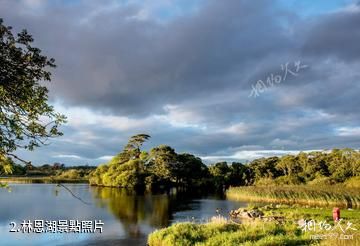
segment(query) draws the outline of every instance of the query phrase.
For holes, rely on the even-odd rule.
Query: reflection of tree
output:
[[[109,211],[119,219],[123,225],[126,232],[130,235],[136,237],[141,236],[140,226],[141,224],[148,225],[152,227],[161,227],[168,226],[171,213],[170,208],[170,204],[174,197],[166,195],[136,195],[127,193],[127,191],[122,189],[106,187],[92,187],[91,190],[95,198],[97,205],[101,207],[108,207]]]

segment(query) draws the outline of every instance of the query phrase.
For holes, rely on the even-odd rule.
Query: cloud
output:
[[[67,159],[65,158],[78,159],[83,159],[83,157],[76,155],[61,154],[53,156],[54,158],[58,158],[65,159],[63,158]]]
[[[342,60],[353,61],[358,61],[360,49],[356,43],[360,41],[360,32],[358,28],[358,23],[360,23],[360,5],[351,5],[351,6],[326,15],[322,18],[320,20],[309,23],[312,27],[308,31],[306,40],[303,47],[303,51],[307,54],[313,56],[321,55],[323,57],[335,57]]]
[[[205,161],[209,162],[226,161],[252,161],[252,160],[261,158],[266,157],[278,156],[291,155],[296,155],[300,153],[302,151],[292,150],[246,150],[248,151],[241,150],[243,151],[238,151],[231,155],[227,156],[221,155],[223,156],[210,156],[200,157]],[[306,150],[304,152],[323,151],[321,150]]]
[[[53,81],[49,86],[51,100],[58,110],[68,115],[69,123],[63,127],[65,135],[51,144],[32,153],[21,153],[37,162],[52,161],[54,156],[78,156],[82,158],[67,158],[68,163],[85,162],[95,164],[118,152],[132,134],[143,132],[152,135],[152,140],[144,147],[149,148],[158,144],[170,144],[179,152],[187,151],[209,158],[213,157],[248,158],[284,153],[273,150],[294,151],[340,147],[360,148],[360,137],[358,131],[360,116],[357,106],[360,102],[359,44],[360,38],[358,27],[360,20],[359,5],[352,3],[345,5],[341,1],[325,2],[316,5],[289,1],[262,1],[230,0],[225,3],[213,0],[182,1],[122,1],[36,1],[35,5],[27,1],[1,1],[0,14],[7,24],[14,26],[15,31],[25,27],[33,34],[37,45],[48,55],[56,58],[58,67],[53,71]],[[256,98],[248,98],[253,84],[275,74],[285,75],[281,65],[298,61],[309,66],[296,76],[288,76],[286,80],[267,89]]]
[[[240,122],[235,124],[234,124],[224,128],[225,129],[221,129],[219,132],[228,134],[243,135],[249,133],[251,127],[242,122]]]
[[[341,127],[337,129],[336,130],[338,135],[341,136],[355,136],[359,137],[360,135],[360,127]]]

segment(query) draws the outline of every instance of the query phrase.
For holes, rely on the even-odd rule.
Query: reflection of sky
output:
[[[187,210],[176,212],[173,217],[173,222],[177,222],[193,220],[197,221],[207,221],[213,216],[217,215],[216,210],[219,209],[219,213],[224,216],[227,216],[230,210],[238,209],[240,207],[246,207],[246,204],[237,202],[223,200],[205,199],[195,200],[189,204],[189,208]]]
[[[149,195],[136,197],[130,196],[115,196],[110,199],[129,199],[129,206],[133,205],[130,199],[137,199],[144,202],[143,206],[138,206],[134,214],[144,213],[144,217],[140,218],[135,215],[135,220],[132,224],[131,218],[126,217],[122,219],[118,213],[129,211],[125,208],[113,211],[107,206],[99,206],[99,198],[94,199],[94,191],[90,191],[90,186],[83,184],[66,184],[72,191],[83,200],[92,204],[87,205],[76,199],[68,192],[62,188],[52,184],[11,184],[11,193],[4,189],[0,189],[0,236],[0,245],[79,245],[91,243],[94,245],[106,243],[121,245],[143,245],[146,240],[146,235],[159,227],[169,224],[169,213],[173,214],[171,222],[190,220],[193,216],[197,220],[207,219],[217,214],[215,209],[220,208],[223,215],[231,210],[244,205],[240,203],[208,198],[209,199],[188,200],[176,199],[175,204],[171,205],[166,195]],[[18,229],[23,220],[50,220],[55,221],[60,220],[100,220],[104,221],[103,233],[86,234],[64,233],[44,233],[38,234],[34,233],[10,232],[10,222],[15,222]],[[133,232],[139,232],[139,235],[128,235]],[[107,188],[99,188],[100,192]],[[154,217],[159,216],[155,222]],[[179,212],[173,212],[174,208]],[[56,188],[60,192],[55,192]],[[127,200],[122,200],[125,204]]]
[[[95,238],[117,238],[126,236],[121,226],[106,210],[96,207],[96,204],[87,205],[72,197],[70,193],[59,187],[57,188],[59,191],[57,196],[55,196],[55,190],[56,186],[51,184],[34,184],[30,185],[24,184],[11,184],[11,191],[10,193],[3,189],[0,189],[0,198],[2,202],[0,204],[0,229],[1,245],[55,245],[78,242]],[[36,220],[34,219],[45,220],[58,220],[62,219],[69,220],[102,220],[104,223],[102,234],[96,233],[97,234],[53,233],[30,234],[22,233],[9,233],[10,227],[9,223],[12,221],[17,223],[18,227],[23,220]],[[86,201],[93,202],[87,185],[73,185],[69,184],[68,187],[76,194]]]

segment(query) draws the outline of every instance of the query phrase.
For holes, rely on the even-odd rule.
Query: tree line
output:
[[[160,145],[148,151],[140,149],[144,142],[151,137],[146,134],[140,134],[131,137],[128,143],[120,153],[107,163],[101,165],[90,174],[89,182],[93,185],[107,186],[127,188],[133,190],[147,190],[168,189],[173,187],[186,189],[193,188],[205,188],[209,190],[222,190],[230,186],[236,186],[270,184],[304,184],[319,181],[333,183],[343,182],[352,177],[360,175],[360,152],[352,149],[337,149],[327,152],[316,151],[308,153],[302,152],[297,155],[288,155],[281,157],[273,157],[257,159],[248,164],[220,162],[210,165],[205,165],[200,158],[188,153],[177,154],[172,147],[165,145]]]

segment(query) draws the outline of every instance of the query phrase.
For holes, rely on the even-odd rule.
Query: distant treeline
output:
[[[51,165],[50,164],[46,164],[39,166],[35,166],[30,164],[22,165],[14,163],[11,159],[7,159],[4,161],[6,165],[0,165],[0,174],[8,176],[35,176],[39,177],[50,176],[55,176],[64,178],[79,179],[86,179],[92,170],[97,168],[94,166],[83,165],[81,166],[66,166],[60,163],[55,163]],[[4,172],[4,168],[8,168],[7,172]]]
[[[360,152],[352,149],[335,149],[329,152],[314,152],[308,153],[302,152],[297,155],[288,155],[281,157],[274,157],[257,159],[246,165],[236,162],[231,163],[221,162],[207,166],[196,156],[187,153],[177,154],[173,148],[164,144],[152,149],[148,152],[140,149],[141,145],[151,137],[145,134],[140,134],[132,137],[122,151],[106,164],[102,164],[90,174],[89,182],[93,185],[120,187],[136,190],[146,190],[166,189],[174,187],[181,188],[201,188],[221,190],[231,186],[239,186],[259,184],[301,184],[321,182],[329,184],[343,182],[352,177],[360,175]]]

